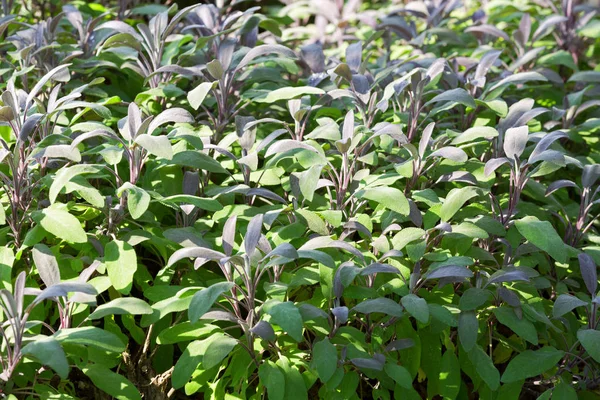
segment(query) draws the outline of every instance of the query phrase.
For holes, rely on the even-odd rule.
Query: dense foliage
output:
[[[451,0],[395,1],[291,0],[256,6],[252,1],[219,1],[182,7],[123,1],[107,5],[78,1],[57,9],[56,2],[2,1],[0,79],[0,310],[0,387],[3,398],[16,399],[353,399],[600,399],[600,321],[597,267],[600,262],[600,107],[600,21],[592,5],[542,0],[464,2]]]

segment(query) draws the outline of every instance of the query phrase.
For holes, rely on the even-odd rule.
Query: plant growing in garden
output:
[[[346,399],[594,399],[600,397],[599,232],[599,149],[600,24],[595,7],[575,2],[494,2],[292,1],[248,2],[221,0],[209,3],[124,1],[2,3],[0,83],[0,392],[8,399]]]

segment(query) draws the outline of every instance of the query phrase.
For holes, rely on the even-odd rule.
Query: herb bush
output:
[[[2,1],[0,79],[0,223],[1,394],[7,399],[422,399],[600,399],[600,321],[597,268],[600,263],[600,144],[600,21],[593,6],[574,1],[460,2],[451,0],[402,2],[315,0],[261,3],[225,0],[182,7],[125,1],[103,5],[80,1],[60,7],[57,2]]]

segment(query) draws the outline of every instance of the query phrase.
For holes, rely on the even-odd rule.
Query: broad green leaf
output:
[[[141,400],[140,393],[133,383],[123,376],[97,364],[91,364],[82,369],[83,373],[89,377],[95,386],[119,400]]]
[[[87,326],[89,327],[67,328],[58,330],[53,336],[58,342],[63,343],[77,344],[94,347],[101,350],[119,353],[123,352],[126,346],[125,345],[118,336],[111,332],[95,327]]]
[[[271,322],[277,324],[295,340],[299,342],[303,340],[303,323],[301,315],[297,307],[291,302],[281,302],[276,300],[267,302],[263,307],[265,312],[271,316]]]
[[[385,363],[384,370],[390,378],[392,378],[396,383],[402,387],[410,390],[413,386],[412,382],[413,380],[408,370],[404,367],[400,365],[389,363]]]
[[[426,232],[422,229],[414,227],[407,227],[400,230],[392,239],[392,245],[395,250],[402,250],[410,243],[423,238]]]
[[[285,376],[279,367],[274,362],[267,360],[259,366],[258,374],[260,381],[267,389],[268,398],[274,400],[284,400],[286,391],[285,382]]]
[[[68,212],[58,208],[50,207],[41,211],[41,218],[37,221],[45,230],[53,235],[70,243],[87,243],[87,235],[78,219]]]
[[[163,345],[190,341],[206,337],[211,335],[220,329],[218,326],[207,323],[205,320],[201,320],[195,323],[185,322],[174,325],[160,332],[156,340],[157,343]]]
[[[442,205],[440,213],[440,218],[444,221],[449,221],[462,207],[466,202],[479,194],[480,188],[469,186],[461,188],[455,188],[451,190],[448,193]]]
[[[356,194],[357,198],[370,200],[374,201],[391,210],[403,215],[407,215],[410,213],[410,209],[408,201],[403,193],[398,189],[391,187],[375,187],[362,190]]]
[[[401,302],[405,309],[410,314],[421,323],[426,324],[429,320],[429,309],[425,300],[413,294],[409,294],[401,298]]]
[[[494,112],[499,116],[503,118],[507,116],[508,110],[508,106],[505,101],[501,99],[497,99],[486,101],[475,99],[476,104],[479,106],[483,106],[488,108]]]
[[[201,362],[204,354],[207,348],[210,343],[210,339],[203,340],[198,340],[190,342],[177,361],[174,367],[171,380],[172,387],[178,389],[184,386],[189,380],[193,373]]]
[[[202,364],[203,368],[210,369],[220,364],[225,359],[238,343],[238,341],[230,336],[221,333],[216,335],[211,336],[210,342],[203,355]]]
[[[460,390],[461,382],[461,371],[459,362],[457,357],[452,350],[446,350],[442,357],[439,375],[439,383],[440,393],[444,399],[456,399]]]
[[[204,198],[195,196],[180,194],[182,195],[176,195],[165,197],[154,197],[157,201],[161,203],[174,204],[190,204],[201,209],[209,211],[218,211],[223,209],[223,205],[216,200],[211,198]]]
[[[189,167],[204,171],[227,174],[227,170],[222,167],[220,163],[213,158],[199,151],[187,150],[189,151],[182,151],[175,154],[170,162],[171,164]]]
[[[300,173],[295,173],[298,177],[300,191],[306,200],[312,201],[321,173],[323,166],[321,165],[313,165],[307,170]]]
[[[556,366],[563,356],[564,352],[555,348],[550,346],[546,346],[538,350],[527,350],[519,354],[511,360],[501,378],[501,381],[507,383],[514,382],[537,376]]]
[[[56,372],[61,378],[66,379],[69,372],[69,364],[62,348],[57,340],[53,337],[39,337],[26,345],[21,350],[21,354],[32,357],[40,362],[41,364],[49,366],[56,371]]]
[[[476,313],[472,311],[462,311],[459,316],[458,329],[458,334],[460,342],[466,351],[470,351],[476,344],[478,336],[478,331],[479,327]]]
[[[55,175],[49,190],[49,199],[52,205],[56,200],[57,196],[64,187],[70,181],[76,176],[84,174],[92,174],[99,173],[104,167],[100,165],[82,164],[78,164],[70,167],[62,168]]]
[[[479,288],[473,287],[466,290],[460,298],[459,303],[459,308],[464,311],[471,311],[477,309],[484,304],[489,300],[491,296],[491,292],[487,290]]]
[[[166,136],[152,136],[148,134],[142,134],[135,138],[134,142],[141,146],[151,154],[165,159],[170,160],[173,158],[173,152],[171,144],[169,140]]]
[[[285,384],[286,392],[285,399],[294,400],[308,400],[308,395],[306,385],[301,373],[295,365],[290,365],[290,362],[288,358],[284,356],[280,356],[279,360],[275,363],[282,369],[285,379]]]
[[[572,295],[568,294],[561,294],[556,298],[553,308],[553,316],[556,318],[560,317],[578,307],[584,307],[589,304]]]
[[[477,373],[492,391],[496,391],[500,385],[500,374],[498,370],[494,365],[493,361],[483,349],[479,346],[474,346],[471,351],[468,352],[468,356],[471,362],[476,368]]]
[[[525,318],[519,318],[511,307],[505,306],[494,308],[494,314],[500,323],[508,327],[520,337],[535,345],[538,345],[538,336],[537,331],[532,322]]]
[[[569,385],[562,380],[554,389],[552,392],[552,399],[557,400],[578,400],[578,396],[576,391],[569,382]]]
[[[366,314],[377,313],[382,313],[393,316],[400,317],[403,315],[403,310],[402,306],[393,300],[385,297],[379,297],[381,298],[372,299],[363,301],[355,306],[352,310],[358,312]]]
[[[589,329],[582,329],[577,332],[577,337],[581,343],[584,348],[592,358],[598,362],[600,362],[600,331]]]
[[[487,126],[479,126],[470,128],[465,131],[454,138],[450,144],[454,145],[466,143],[473,141],[477,139],[482,139],[490,140],[498,136],[498,132],[495,128]]]
[[[430,100],[427,104],[440,102],[444,101],[455,102],[474,109],[477,107],[473,98],[465,89],[459,88],[444,91]]]
[[[220,295],[232,288],[234,284],[230,282],[220,282],[201,290],[195,293],[191,301],[188,313],[190,321],[194,322],[198,320],[209,310]]]
[[[543,75],[537,72],[531,71],[516,73],[505,78],[490,87],[486,92],[491,92],[505,85],[512,84],[520,84],[533,81],[547,81],[548,79]]]
[[[258,97],[253,99],[254,102],[261,103],[273,103],[277,101],[284,100],[289,100],[295,98],[299,96],[310,95],[321,95],[326,93],[321,89],[316,87],[304,86],[298,87],[283,87],[269,92],[264,96]]]
[[[334,345],[330,342],[328,338],[324,338],[324,339],[314,344],[313,349],[313,362],[319,377],[324,384],[331,379],[337,368],[338,360],[337,351]]]
[[[202,105],[206,96],[213,87],[216,82],[204,82],[199,85],[190,91],[189,91],[187,95],[187,99],[193,109],[196,110]]]
[[[131,315],[152,314],[152,309],[146,302],[141,299],[130,297],[121,297],[123,298],[118,298],[102,305],[96,308],[88,317],[90,319],[98,319],[108,315],[112,315],[127,314]]]
[[[302,223],[305,223],[308,229],[314,232],[325,236],[329,234],[329,231],[325,222],[318,214],[308,210],[304,209],[298,209],[294,211],[303,219]]]
[[[124,294],[129,294],[133,281],[133,277],[138,267],[136,253],[133,247],[127,243],[119,240],[115,240],[106,244],[104,259],[109,277],[112,284],[115,289]]]
[[[563,263],[567,261],[567,249],[562,239],[558,234],[550,222],[546,221],[541,221],[537,218],[533,216],[528,216],[515,221],[515,225],[520,233],[531,243],[540,249],[546,252],[557,261]]]
[[[137,219],[141,217],[146,211],[150,203],[150,195],[143,189],[134,185],[129,182],[126,182],[118,189],[117,194],[120,198],[124,194],[122,193],[127,192],[127,206],[132,218]]]
[[[582,72],[577,72],[572,75],[569,79],[569,82],[573,82],[594,83],[600,83],[600,71],[580,71]]]
[[[260,45],[253,48],[247,52],[237,66],[235,72],[247,66],[253,61],[259,57],[264,56],[268,54],[279,54],[289,59],[293,59],[297,58],[296,54],[292,50],[287,47],[282,45],[272,44],[263,44],[265,45]]]

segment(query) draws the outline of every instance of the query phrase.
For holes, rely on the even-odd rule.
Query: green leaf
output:
[[[328,235],[329,231],[325,222],[317,213],[304,209],[296,209],[295,212],[304,220],[300,221],[305,224],[309,230],[324,236]]]
[[[440,393],[444,399],[456,399],[460,390],[461,382],[460,364],[454,352],[447,349],[442,357],[439,375],[439,383]]]
[[[98,349],[111,352],[120,353],[124,351],[126,346],[116,334],[96,327],[86,327],[59,329],[53,336],[58,342],[63,343],[77,344],[94,347]]]
[[[41,218],[34,217],[37,221],[45,230],[53,235],[70,243],[87,243],[87,236],[78,219],[66,211],[54,207],[50,207],[41,211]]]
[[[123,376],[97,364],[91,364],[81,370],[91,379],[91,380],[95,386],[105,392],[119,400],[141,400],[140,394],[133,383]]]
[[[310,95],[320,95],[325,94],[325,91],[321,89],[316,87],[306,86],[302,86],[298,87],[283,87],[269,92],[264,96],[259,97],[252,99],[258,103],[273,103],[277,101],[284,100],[289,100],[295,98],[299,96]]]
[[[462,311],[459,316],[458,330],[458,334],[460,342],[466,351],[470,351],[476,344],[478,335],[478,331],[479,327],[477,317],[475,312],[471,311]]]
[[[412,383],[413,379],[411,376],[409,371],[404,367],[400,365],[394,364],[387,362],[384,367],[384,370],[390,378],[391,378],[399,385],[404,388],[408,389],[412,389],[413,385]]]
[[[194,322],[198,320],[209,310],[220,295],[232,288],[234,284],[230,282],[220,282],[201,290],[195,293],[191,301],[188,313],[190,321]]]
[[[280,356],[277,364],[283,372],[285,379],[285,386],[286,392],[285,399],[292,400],[308,400],[308,395],[306,385],[301,373],[299,371],[295,365],[291,365],[288,359],[284,356]]]
[[[273,362],[269,360],[267,360],[260,365],[258,372],[260,381],[267,389],[268,398],[274,400],[284,400],[286,390],[285,383],[285,377],[281,369]]]
[[[55,175],[49,190],[49,198],[51,205],[55,202],[58,195],[68,182],[69,182],[76,176],[84,174],[92,174],[99,173],[104,167],[100,165],[78,164],[70,167],[60,169]]]
[[[403,315],[403,310],[402,306],[393,300],[388,298],[381,297],[381,298],[366,300],[356,305],[352,310],[356,312],[367,314],[378,312],[393,316],[400,317]]]
[[[480,346],[474,346],[471,351],[468,352],[468,356],[471,362],[476,368],[477,373],[492,391],[496,391],[500,386],[500,374],[492,360]]]
[[[225,359],[238,343],[236,339],[222,333],[221,333],[211,336],[209,345],[203,355],[202,362],[203,369],[210,369],[220,364]]]
[[[169,140],[166,136],[152,136],[149,134],[142,134],[135,138],[134,142],[138,144],[146,150],[151,154],[164,159],[171,160],[173,157],[173,152],[171,144]]]
[[[125,182],[117,191],[117,194],[120,198],[126,190],[127,194],[127,204],[129,212],[132,218],[137,219],[141,217],[148,208],[150,201],[150,196],[145,190],[134,185],[129,182]]]
[[[475,99],[476,104],[479,106],[483,106],[488,108],[494,112],[499,116],[503,118],[507,116],[508,111],[508,107],[505,101],[500,99],[496,99],[487,101],[483,101],[478,99]]]
[[[592,19],[591,21],[587,23],[584,27],[580,29],[578,33],[582,36],[596,39],[600,38],[600,20],[596,19]]]
[[[537,218],[533,216],[528,216],[514,222],[520,234],[531,243],[548,254],[557,261],[563,263],[567,261],[567,249],[562,239],[558,234],[550,222],[546,221],[541,221]]]
[[[324,339],[314,344],[313,349],[313,361],[319,377],[324,384],[331,379],[337,368],[337,364],[338,360],[337,351],[334,345],[330,342],[328,338],[324,338]]]
[[[297,307],[291,302],[282,302],[275,300],[267,302],[263,307],[266,313],[271,316],[271,322],[272,322],[278,325],[285,331],[295,340],[299,342],[303,340],[302,330],[303,332],[303,323],[301,315]]]
[[[187,95],[187,99],[193,109],[196,110],[201,106],[206,96],[216,83],[217,82],[204,82],[199,85],[190,91],[189,91]]]
[[[455,102],[474,109],[477,107],[475,102],[472,96],[464,89],[460,88],[455,89],[447,90],[436,96],[425,104],[435,103],[445,101]]]
[[[392,239],[392,244],[394,249],[398,250],[402,250],[408,244],[415,241],[423,238],[426,232],[422,229],[414,227],[407,227],[400,230]]]
[[[477,139],[482,139],[490,140],[498,136],[499,134],[495,128],[487,126],[477,126],[468,129],[454,138],[450,144],[454,145],[461,144],[473,141]]]
[[[584,348],[588,353],[595,361],[600,362],[600,331],[589,329],[582,329],[577,332],[577,337],[581,343]]]
[[[176,195],[165,197],[160,197],[154,196],[155,200],[161,203],[172,204],[182,204],[180,203],[190,204],[201,209],[209,211],[218,211],[223,209],[223,205],[216,200],[211,198],[203,198],[196,196],[188,195]]]
[[[306,200],[311,201],[313,200],[314,195],[321,173],[323,166],[321,165],[313,165],[308,170],[298,173],[294,173],[297,175],[299,184],[300,191]]]
[[[511,360],[502,376],[501,381],[507,383],[514,382],[537,376],[556,366],[563,356],[564,352],[553,347],[548,346],[536,351],[527,350],[519,354]]]
[[[470,311],[475,310],[487,302],[491,296],[491,292],[487,290],[479,288],[473,287],[466,290],[460,298],[459,303],[459,308],[463,311]]]
[[[185,322],[174,325],[160,332],[156,340],[157,343],[163,345],[184,342],[188,342],[192,340],[203,338],[211,335],[220,329],[218,326],[207,323],[205,320],[201,320],[195,323]]]
[[[449,221],[461,208],[467,201],[476,196],[480,193],[480,189],[476,187],[468,186],[461,188],[455,188],[451,190],[446,197],[442,205],[440,212],[440,218],[444,221]]]
[[[116,315],[127,314],[131,315],[152,314],[152,309],[146,302],[141,299],[130,297],[125,297],[121,298],[118,298],[102,305],[96,308],[88,317],[90,319],[98,319],[108,315]]]
[[[532,71],[523,72],[514,74],[509,76],[496,83],[487,89],[486,92],[491,92],[505,85],[512,84],[520,84],[532,81],[547,81],[548,79],[543,75],[537,72]]]
[[[184,151],[176,153],[173,157],[170,163],[173,164],[193,168],[210,172],[228,174],[227,170],[223,168],[219,162],[207,155],[198,151],[191,151]]]
[[[21,351],[23,355],[29,356],[39,361],[41,364],[49,366],[56,371],[56,372],[61,378],[66,379],[69,372],[69,364],[62,348],[57,340],[53,337],[38,337],[23,347]]]
[[[204,340],[191,341],[185,349],[175,365],[173,371],[171,382],[173,388],[178,389],[184,386],[188,381],[202,360],[203,355],[210,342],[209,338]]]
[[[560,50],[543,56],[539,58],[537,63],[540,65],[563,65],[575,71],[578,69],[575,63],[572,55],[568,52],[564,50]]]
[[[588,305],[588,303],[572,295],[566,294],[561,294],[555,301],[553,308],[553,317],[557,318],[569,312],[578,307],[584,307]]]
[[[136,253],[132,246],[125,242],[118,240],[114,240],[106,245],[105,250],[104,260],[111,283],[115,289],[124,294],[129,294],[133,281],[133,277],[138,268]]]
[[[534,324],[525,318],[519,319],[513,309],[507,306],[503,306],[494,309],[494,314],[500,323],[508,327],[520,337],[535,345],[538,345],[538,335]]]
[[[552,400],[578,400],[578,396],[576,391],[571,385],[561,381],[554,389],[552,392]]]
[[[421,323],[426,324],[429,320],[429,309],[426,300],[417,296],[413,294],[409,294],[401,298],[401,302],[405,309],[410,314]]]
[[[569,79],[568,81],[571,82],[595,83],[600,83],[600,71],[580,71],[582,72],[577,72],[572,75]]]
[[[398,189],[391,187],[376,187],[359,191],[356,195],[357,198],[375,201],[385,207],[402,215],[407,215],[410,213],[410,209],[408,201],[403,193]]]

